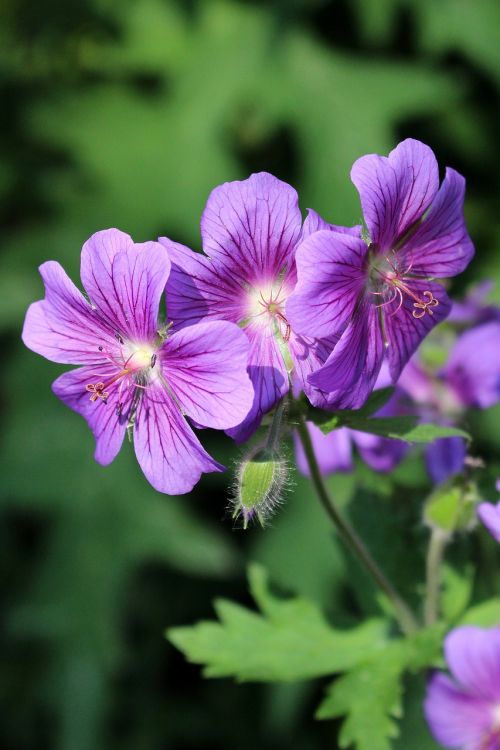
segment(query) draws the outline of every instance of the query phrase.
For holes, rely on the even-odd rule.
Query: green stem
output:
[[[313,484],[319,499],[327,513],[337,527],[340,536],[345,544],[359,560],[370,574],[377,584],[385,593],[392,602],[397,619],[403,633],[409,635],[419,630],[419,625],[411,610],[387,578],[374,559],[362,540],[349,522],[340,514],[333,501],[325,484],[317,461],[312,443],[304,420],[301,416],[297,428],[308,464]]]
[[[444,556],[445,549],[450,535],[438,528],[433,528],[431,534],[427,555],[426,566],[426,593],[424,605],[424,621],[427,626],[434,624],[437,620],[439,616],[439,607],[441,583],[441,568]]]

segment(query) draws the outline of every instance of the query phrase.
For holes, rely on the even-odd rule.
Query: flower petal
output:
[[[46,298],[29,306],[23,329],[22,338],[26,346],[41,355],[52,361],[69,364],[90,364],[102,360],[98,347],[103,346],[108,350],[117,349],[117,343],[112,330],[90,305],[66,274],[58,262],[50,261],[40,265],[40,272],[45,285]]]
[[[399,238],[423,215],[436,195],[439,185],[438,166],[432,150],[424,144],[414,139],[408,139],[400,143],[386,158],[373,154],[362,157],[355,162],[351,171],[351,178],[359,192],[365,221],[370,234],[371,242],[377,244],[382,251],[393,248]]]
[[[86,390],[86,385],[104,381],[116,374],[116,367],[107,362],[95,367],[87,366],[65,373],[54,381],[52,389],[56,396],[72,409],[84,417],[93,433],[96,441],[95,459],[102,465],[106,465],[112,462],[120,450],[123,440],[130,413],[134,389],[114,387],[109,389],[109,395],[105,402],[99,399],[93,403],[90,399],[90,395]]]
[[[258,427],[264,414],[271,410],[288,391],[289,387],[289,375],[278,343],[272,331],[267,327],[254,323],[246,326],[245,331],[250,341],[250,348],[248,362],[248,371],[254,390],[254,399],[250,411],[241,424],[234,428],[227,430],[227,434],[239,443],[246,441]]]
[[[451,308],[451,303],[444,289],[441,285],[424,280],[411,279],[407,282],[410,289],[421,300],[425,292],[430,292],[438,302],[437,306],[429,309],[432,314],[428,311],[420,318],[415,318],[412,313],[419,310],[414,306],[415,302],[408,294],[404,294],[401,306],[397,312],[393,312],[386,307],[384,315],[384,322],[385,332],[388,344],[387,353],[391,376],[394,382],[398,379],[407,362],[425,337],[435,326],[446,318]]]
[[[172,265],[171,272],[166,286],[167,312],[168,319],[174,323],[175,330],[197,323],[205,319],[222,320],[237,322],[245,317],[244,298],[244,291],[241,280],[220,265],[215,263],[205,256],[162,236],[158,241],[168,250]]]
[[[477,514],[481,522],[496,541],[500,543],[500,501],[496,506],[487,502],[482,502],[477,507]]]
[[[467,452],[465,440],[459,437],[452,437],[434,440],[425,453],[427,470],[434,483],[438,484],[443,482],[462,471],[464,467],[464,462]]]
[[[176,399],[188,416],[201,425],[218,429],[226,429],[241,424],[252,406],[254,395],[253,388],[247,372],[247,365],[250,342],[244,332],[231,322],[215,321],[190,326],[172,335],[165,343],[160,352],[162,373]]]
[[[301,243],[297,249],[296,256],[298,279],[297,287],[286,303],[286,316],[292,327],[297,333],[316,338],[325,338],[341,331],[353,313],[366,280],[366,264],[367,246],[362,240],[348,235],[340,235],[330,231],[320,231],[311,235]]]
[[[177,405],[166,389],[161,385],[160,381],[155,381],[143,393],[138,404],[134,428],[134,445],[137,459],[146,477],[153,487],[159,491],[172,495],[184,494],[190,491],[199,480],[202,473],[223,471],[224,467],[212,459],[206,452],[181,414]]]
[[[293,188],[270,174],[264,172],[252,175],[247,180],[225,183],[212,191],[202,217],[201,228],[204,252],[223,266],[227,273],[235,274],[242,279],[255,280],[272,278],[293,261],[293,253],[301,232],[302,217],[298,205],[298,196]]]
[[[341,234],[345,234],[360,238],[361,236],[362,226],[358,225],[351,227],[346,227],[338,225],[334,225],[329,223],[320,216],[317,212],[312,209],[308,209],[308,213],[304,222],[303,226],[301,239],[303,240],[315,232],[323,230],[332,231]]]
[[[307,427],[321,472],[323,476],[338,472],[351,472],[353,467],[352,456],[352,443],[350,432],[347,428],[337,429],[326,435],[313,423],[307,422]],[[300,439],[294,430],[293,434],[295,450],[295,456],[298,470],[305,476],[310,476],[309,468]]]
[[[491,701],[500,701],[500,626],[487,629],[473,626],[464,626],[455,629],[446,638],[444,647],[446,659],[452,674],[464,689],[479,698]]]
[[[139,341],[147,340],[156,333],[160,299],[166,284],[170,270],[170,263],[167,251],[159,243],[151,242],[134,244],[128,235],[113,229],[96,233],[85,244],[82,250],[81,273],[82,281],[93,303],[107,320],[122,334]]]
[[[424,276],[441,277],[453,276],[465,270],[474,255],[474,247],[467,231],[463,213],[465,186],[465,179],[451,168],[447,168],[445,178],[425,218],[398,251],[398,256],[402,257],[404,266],[411,268],[411,273]]]
[[[311,403],[318,408],[329,408],[328,395],[314,387],[309,382],[308,377],[323,366],[340,338],[340,336],[333,336],[329,338],[318,340],[296,334],[291,330],[288,345],[294,366],[293,373],[294,394],[298,396],[302,390]]]
[[[500,322],[489,322],[467,331],[460,336],[454,346],[442,374],[447,382],[451,386],[462,403],[466,406],[477,406],[484,409],[494,405],[500,400]]]
[[[364,462],[375,471],[387,473],[392,471],[400,462],[409,450],[409,446],[402,441],[389,439],[370,434],[357,431],[352,431],[352,437]]]
[[[444,748],[479,750],[484,736],[491,727],[491,709],[487,702],[467,694],[459,689],[447,676],[435,672],[428,684],[426,698],[424,704],[424,714],[434,737]]]
[[[328,393],[328,401],[331,408],[346,409],[356,409],[362,406],[373,389],[383,362],[384,354],[384,345],[377,310],[370,300],[364,300],[349,324],[323,367],[308,377],[310,384]]]

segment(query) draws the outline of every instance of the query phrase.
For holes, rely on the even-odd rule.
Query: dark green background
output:
[[[316,597],[338,623],[354,621],[376,606],[365,581],[342,555],[305,481],[299,480],[270,529],[242,532],[224,515],[230,474],[206,476],[190,496],[172,498],[154,493],[142,476],[128,444],[110,468],[93,463],[93,440],[83,421],[54,398],[49,384],[63,369],[23,349],[19,336],[27,304],[43,295],[37,267],[44,259],[58,259],[76,280],[81,244],[96,230],[116,225],[141,241],[164,234],[199,249],[199,216],[212,187],[263,168],[292,183],[299,191],[302,209],[312,206],[332,222],[347,224],[360,221],[358,198],[348,176],[353,159],[367,152],[387,153],[403,136],[419,137],[435,149],[441,165],[451,164],[468,178],[466,214],[478,254],[469,271],[451,287],[459,294],[471,280],[500,276],[500,91],[500,6],[497,0],[296,0],[268,2],[132,0],[3,0],[0,9],[0,216],[1,448],[1,578],[4,606],[0,700],[2,750],[140,750],[335,748],[337,725],[315,723],[311,717],[324,685],[265,687],[206,681],[162,638],[165,627],[211,616],[211,599],[222,594],[246,602],[245,562],[264,561],[277,585]],[[356,492],[350,477],[337,477],[331,488],[341,501],[354,496],[350,512],[411,597],[422,574],[420,504],[428,486],[418,458],[398,471],[394,482],[377,480],[365,469]],[[498,410],[469,419],[477,451],[491,462],[499,452]],[[430,750],[433,746],[419,717],[418,684],[415,693],[400,750]],[[225,437],[204,432],[201,438],[216,457],[231,466],[239,454]],[[464,543],[456,556],[471,554],[480,561],[492,553]]]

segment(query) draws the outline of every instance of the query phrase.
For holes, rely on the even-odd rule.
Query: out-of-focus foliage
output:
[[[217,595],[247,603],[244,565],[252,559],[266,564],[272,581],[320,606],[337,626],[355,626],[363,617],[381,613],[370,582],[341,548],[302,478],[269,529],[233,533],[230,519],[224,523],[228,475],[206,477],[190,497],[171,498],[155,495],[139,473],[129,448],[106,470],[92,462],[92,438],[83,422],[53,397],[49,384],[63,368],[50,365],[21,347],[19,335],[26,306],[43,293],[35,267],[48,258],[57,259],[76,277],[81,244],[95,230],[117,225],[140,241],[164,234],[199,248],[198,219],[211,187],[264,168],[297,186],[303,210],[310,205],[338,224],[359,222],[359,201],[348,177],[352,161],[363,153],[388,151],[402,136],[420,137],[435,149],[441,164],[451,164],[468,177],[467,216],[478,254],[469,272],[450,291],[462,291],[468,281],[487,276],[498,281],[493,297],[500,302],[499,201],[500,9],[496,0],[289,0],[263,2],[220,0],[49,0],[3,0],[0,10],[0,215],[2,224],[0,267],[0,334],[2,338],[1,528],[4,628],[0,682],[1,744],[8,750],[155,750],[161,748],[298,748],[304,750],[338,746],[339,723],[312,721],[320,690],[309,685],[268,687],[201,681],[198,668],[187,665],[163,638],[164,628],[211,617],[211,600]],[[419,455],[412,455],[388,478],[363,469],[357,478],[338,476],[330,487],[402,591],[416,601],[427,533],[422,523],[422,501],[430,489]],[[472,574],[476,601],[484,601],[500,588],[496,549],[487,536],[459,537],[450,551],[446,606],[450,616],[459,617],[470,596]],[[486,495],[500,469],[499,407],[468,418],[474,453],[486,460]],[[396,748],[428,750],[434,747],[420,715],[422,684],[416,679],[405,693],[405,714]],[[227,438],[203,431],[202,438],[218,458],[230,466],[238,452]],[[483,606],[484,625],[498,617],[498,603]],[[474,574],[464,568],[466,559],[475,561]]]

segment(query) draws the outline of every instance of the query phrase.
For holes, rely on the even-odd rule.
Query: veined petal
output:
[[[147,479],[156,490],[171,495],[185,494],[190,491],[199,480],[202,473],[221,471],[225,469],[206,453],[165,387],[158,380],[148,385],[139,400],[134,427],[134,445],[137,459]]]
[[[365,220],[372,243],[377,244],[382,251],[392,248],[396,242],[415,222],[421,218],[435,197],[439,186],[438,166],[432,150],[424,144],[414,139],[406,139],[385,157],[372,154],[361,157],[354,164],[351,171],[351,178],[359,192]]]
[[[166,286],[167,312],[168,319],[173,322],[175,330],[197,323],[205,319],[222,320],[237,322],[245,317],[244,298],[245,293],[244,281],[203,255],[164,237],[157,241],[167,249],[172,263],[171,272]]]
[[[411,268],[411,273],[429,277],[450,277],[464,271],[474,255],[474,247],[466,227],[463,212],[465,189],[465,179],[453,169],[447,167],[445,178],[427,214],[415,231],[411,234],[398,252],[399,256],[403,258],[403,265]]]
[[[289,377],[286,366],[277,341],[271,329],[252,322],[244,329],[250,341],[250,348],[248,362],[248,371],[254,390],[254,399],[250,411],[243,421],[237,427],[227,430],[227,434],[239,443],[246,441],[258,427],[264,414],[271,410],[288,391],[289,387]]]
[[[455,629],[446,637],[444,649],[447,662],[451,672],[459,684],[468,692],[482,699],[496,702],[500,701],[500,626],[486,629],[472,626],[464,626]]]
[[[273,277],[292,262],[295,246],[300,236],[302,220],[296,190],[266,172],[251,175],[247,180],[226,183],[214,189],[210,195],[201,220],[203,247],[206,254],[225,268],[226,272],[251,281]]]
[[[328,395],[314,387],[309,382],[308,377],[322,367],[338,342],[341,336],[334,336],[327,339],[316,340],[311,338],[298,335],[292,330],[289,337],[288,345],[294,365],[293,373],[294,383],[294,393],[303,391],[311,403],[318,408],[329,408]]]
[[[40,272],[45,285],[46,299],[33,303],[28,309],[23,329],[22,338],[27,347],[50,360],[67,364],[89,364],[99,362],[102,358],[98,347],[103,346],[108,350],[114,351],[118,346],[112,330],[90,305],[66,274],[58,262],[50,261],[40,265]]]
[[[307,426],[321,473],[324,477],[336,472],[351,472],[353,467],[352,454],[352,442],[349,429],[345,428],[337,429],[326,435],[313,423],[308,422]],[[303,475],[310,476],[309,468],[302,444],[295,430],[293,434],[297,467]]]
[[[165,343],[160,351],[162,376],[187,415],[201,425],[218,429],[227,429],[241,423],[252,407],[254,395],[253,388],[247,372],[247,365],[250,342],[244,332],[231,322],[215,321],[190,326],[172,335]]]
[[[92,301],[99,311],[119,332],[139,341],[150,339],[156,332],[160,300],[170,272],[170,262],[167,251],[159,243],[149,242],[134,244],[129,236],[117,230],[106,230],[93,235],[82,248],[81,274],[83,283]]]
[[[397,312],[392,312],[386,308],[383,314],[385,334],[388,343],[387,352],[391,376],[395,383],[404,367],[427,334],[438,324],[446,318],[451,308],[451,304],[445,290],[440,284],[418,279],[412,279],[407,281],[408,288],[420,299],[426,299],[423,295],[429,291],[439,304],[432,308],[419,318],[414,317],[413,312],[421,312],[415,305],[415,301],[408,293],[403,294],[402,303]]]
[[[72,409],[84,417],[93,433],[96,441],[95,459],[102,465],[110,464],[118,453],[122,444],[131,409],[134,389],[116,387],[109,390],[108,398],[104,401],[99,399],[93,403],[90,399],[90,394],[86,390],[86,385],[104,381],[116,374],[116,368],[107,361],[97,366],[87,366],[65,373],[54,381],[52,389],[56,396]]]
[[[351,227],[346,227],[329,223],[325,220],[314,209],[308,209],[308,213],[304,222],[303,226],[301,239],[304,240],[311,234],[318,231],[325,230],[332,231],[341,234],[345,234],[360,238],[361,236],[362,226],[358,225]]]
[[[330,408],[347,409],[356,409],[362,406],[373,389],[383,362],[384,354],[384,344],[377,310],[370,300],[364,299],[352,320],[348,324],[340,339],[323,367],[308,377],[310,385],[328,393],[328,400]]]
[[[436,672],[428,683],[427,693],[424,705],[425,716],[434,737],[445,748],[480,750],[482,740],[491,727],[491,707],[487,702],[465,693],[446,676]]]
[[[296,254],[298,280],[297,287],[286,303],[286,316],[292,327],[297,333],[316,338],[325,338],[340,332],[353,313],[365,284],[367,275],[366,266],[367,246],[362,240],[351,236],[323,230],[312,234],[299,245]]]

